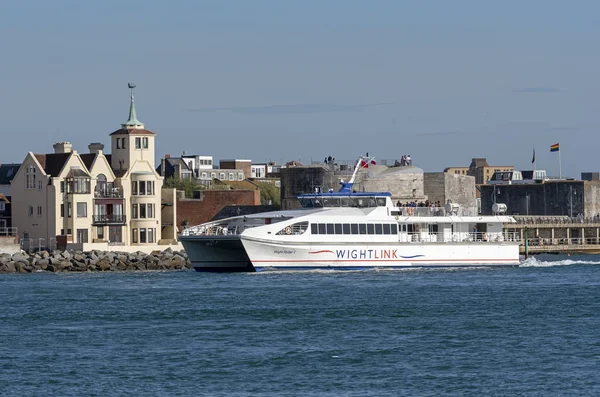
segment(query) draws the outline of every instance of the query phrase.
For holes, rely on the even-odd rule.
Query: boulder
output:
[[[38,268],[42,270],[47,270],[47,268],[49,264],[49,260],[44,258],[45,259],[40,259],[37,263]]]
[[[111,270],[111,265],[109,260],[105,258],[102,259],[101,259],[96,263],[96,267],[98,270],[105,271]]]
[[[15,273],[16,271],[15,263],[11,261],[0,266],[0,273]]]

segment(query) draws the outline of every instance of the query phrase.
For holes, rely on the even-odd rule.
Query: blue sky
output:
[[[488,163],[530,169],[532,146],[536,148],[538,167],[558,175],[557,154],[548,152],[551,144],[560,142],[564,175],[578,176],[581,171],[600,171],[598,152],[600,69],[600,1],[524,1],[308,1],[152,1],[0,0],[1,69],[0,80],[0,126],[3,138],[12,145],[0,145],[0,163],[21,162],[27,151],[47,153],[56,141],[70,141],[82,153],[93,140],[109,144],[109,134],[128,118],[128,81],[137,83],[136,105],[139,119],[157,134],[157,160],[166,153],[177,156],[183,151],[223,158],[249,158],[255,161],[321,160],[327,155],[350,160],[365,152],[384,160],[411,154],[415,164],[428,171],[469,164],[471,157],[488,157]]]

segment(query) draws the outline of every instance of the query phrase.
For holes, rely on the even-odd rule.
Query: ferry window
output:
[[[350,225],[351,229],[351,234],[359,234],[358,228],[358,224],[352,224]]]
[[[312,224],[311,225],[311,234],[319,234],[318,231],[318,225],[314,223]]]
[[[339,207],[339,199],[337,198],[324,198],[323,201],[324,202],[323,206],[326,207]]]
[[[322,223],[318,224],[318,229],[319,233],[317,234],[324,234],[322,235],[326,234],[326,224],[320,224]]]
[[[334,227],[335,234],[342,234],[342,224],[335,224]]]
[[[391,232],[391,226],[393,225],[387,224],[383,224],[383,234],[389,235]]]
[[[350,224],[344,224],[342,225],[343,233],[343,234],[347,235],[350,234]]]
[[[359,234],[367,234],[367,225],[365,224],[359,224]]]
[[[386,199],[384,198],[379,198],[375,199],[377,200],[377,205],[380,206],[385,206],[386,204]]]
[[[327,224],[327,234],[334,234],[334,224]]]
[[[375,224],[375,234],[383,234],[383,229],[382,231],[383,225],[381,224]]]
[[[393,224],[391,226],[391,233],[393,234],[397,234],[397,230],[398,226],[399,225]],[[405,226],[404,224],[403,226]],[[405,231],[404,229],[403,231]]]
[[[430,224],[429,227],[429,233],[436,234],[437,234],[439,229],[437,224]]]
[[[375,234],[374,229],[374,224],[367,224],[367,234]]]
[[[344,207],[349,207],[351,205],[349,197],[342,197],[341,200],[341,206]]]
[[[411,233],[415,230],[412,229],[414,229],[414,225],[413,224],[409,224],[405,226],[407,226],[407,230],[410,234]]]

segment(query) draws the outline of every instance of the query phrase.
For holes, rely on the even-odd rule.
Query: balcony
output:
[[[126,222],[126,216],[124,215],[116,215],[113,214],[109,215],[93,215],[93,225],[124,225]]]
[[[100,199],[115,198],[122,199],[123,197],[123,190],[117,187],[111,187],[113,188],[101,189],[96,189],[94,192],[94,198],[96,199]]]

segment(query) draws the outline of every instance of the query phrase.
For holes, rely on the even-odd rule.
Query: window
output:
[[[211,173],[211,178],[216,178],[216,173],[214,172]]]
[[[144,181],[140,181],[139,184],[139,195],[145,195],[146,193],[146,183],[145,185]]]
[[[137,137],[135,139],[135,148],[137,149],[141,149],[141,138]]]
[[[27,166],[26,171],[26,188],[29,189],[35,189],[36,185],[36,170],[35,166]]]
[[[201,176],[204,180],[205,179],[207,178],[207,174],[206,172],[202,172]]]
[[[145,137],[143,138],[142,139],[142,145],[143,149],[148,149],[148,139],[149,138]]]
[[[153,195],[153,182],[151,181],[147,181],[146,184],[147,185],[146,188],[147,195]]]
[[[138,194],[137,191],[137,183],[136,181],[132,181],[132,195],[136,195]]]
[[[389,224],[383,224],[383,234],[389,235],[391,232],[391,225]]]
[[[318,231],[318,225],[316,223],[312,223],[314,224],[311,224],[311,234],[319,234]]]
[[[33,212],[34,212],[33,206],[28,206],[28,216],[33,216]]]
[[[42,206],[38,206],[37,209],[37,215],[40,216],[42,215]]]
[[[72,234],[72,229],[68,228],[67,230],[67,234],[70,235]]]
[[[4,201],[0,201],[0,211],[5,211],[5,203]]]
[[[374,231],[374,225],[372,224],[367,224],[367,234],[375,234]]]
[[[332,224],[326,224],[326,228],[327,234],[334,234],[334,225]]]
[[[153,218],[153,204],[147,204],[147,218]]]
[[[326,224],[318,224],[318,229],[319,233],[317,234],[326,234]]]
[[[66,182],[62,181],[60,183],[60,192],[63,193],[64,193],[65,189],[65,183]]]
[[[375,234],[383,234],[383,225],[381,224],[375,224]]]
[[[137,243],[138,241],[138,233],[137,235],[138,230],[137,228],[133,228],[132,231],[132,241],[133,243]]]
[[[87,203],[83,202],[78,202],[77,205],[77,217],[79,218],[83,217],[87,217]]]
[[[244,174],[240,172],[239,174],[238,172],[238,180],[244,180]]]
[[[221,172],[219,175],[219,179],[222,180],[226,179],[225,178],[225,173]]]
[[[335,224],[334,227],[334,234],[342,234],[342,224]]]
[[[77,243],[87,243],[88,241],[88,230],[86,229],[77,229]]]
[[[140,228],[140,243],[146,243],[146,228]]]
[[[72,217],[72,203],[70,202],[68,202],[67,205],[68,216],[69,218]]]
[[[365,224],[359,224],[359,234],[364,235],[362,234],[367,234],[367,225]]]
[[[140,204],[139,207],[139,214],[140,218],[146,218],[146,205],[144,204]]]
[[[343,224],[342,226],[344,236],[345,235],[349,235],[350,233],[350,224]]]
[[[38,190],[41,191],[42,189],[42,181],[40,181],[42,180],[38,181]]]
[[[133,219],[137,219],[138,217],[138,204],[133,204],[132,207],[132,217]]]
[[[351,226],[351,234],[355,234],[353,235],[359,234],[358,228],[358,224],[353,224],[349,225]]]
[[[117,138],[116,143],[116,148],[119,149],[121,148],[120,142],[121,142],[120,138]]]
[[[154,229],[152,228],[148,228],[147,234],[148,232],[147,239],[148,243],[154,243]]]
[[[391,234],[398,234],[398,225],[396,224],[392,224],[391,227]]]
[[[232,181],[234,180],[234,173],[229,173],[228,176],[229,180]]]
[[[99,226],[97,229],[97,235],[98,239],[104,239],[104,228],[103,226]]]

